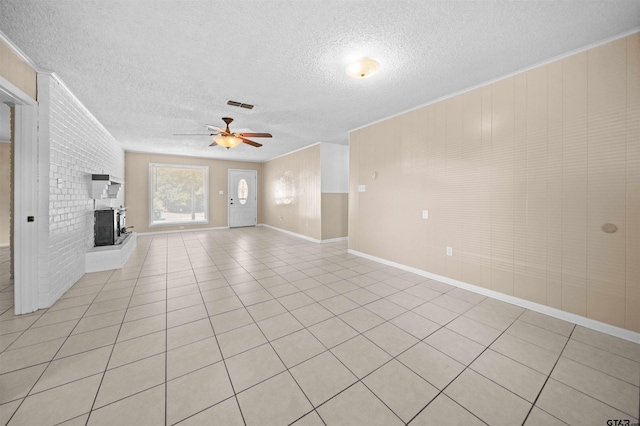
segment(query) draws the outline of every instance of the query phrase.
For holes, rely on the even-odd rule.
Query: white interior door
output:
[[[229,228],[238,227],[255,226],[257,222],[257,173],[255,170],[229,170],[229,176],[228,180],[229,184],[228,192],[229,196]]]

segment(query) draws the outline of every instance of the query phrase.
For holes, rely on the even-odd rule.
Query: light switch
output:
[[[58,178],[57,181],[57,188],[60,189],[63,187],[63,182],[62,178]]]
[[[366,192],[366,186],[364,185],[358,185],[358,192]]]
[[[453,251],[452,247],[446,247],[446,252],[447,256],[451,256],[453,255]]]
[[[429,210],[422,210],[422,219],[428,219],[429,216],[428,211]]]

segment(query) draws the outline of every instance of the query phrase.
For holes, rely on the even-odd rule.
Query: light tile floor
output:
[[[7,272],[8,249],[0,251],[0,425],[173,425],[323,425],[479,424],[502,425],[606,425],[609,419],[639,420],[640,349],[636,344],[348,254],[345,243],[314,244],[263,227],[139,237],[136,250],[124,269],[87,274],[49,309],[17,317],[13,315],[13,288]]]

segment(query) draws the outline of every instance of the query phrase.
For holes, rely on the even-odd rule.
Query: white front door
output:
[[[229,196],[229,228],[237,227],[254,226],[257,224],[257,172],[254,170],[229,170],[229,176],[228,180],[229,184],[228,192]]]

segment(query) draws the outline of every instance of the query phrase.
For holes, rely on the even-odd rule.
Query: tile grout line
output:
[[[567,346],[575,329],[575,324],[565,343],[562,350],[559,354],[552,368],[546,378],[544,383],[540,389],[534,400],[532,405],[524,419],[522,425],[526,424],[526,421],[535,407],[545,412],[547,412],[536,406],[538,400],[546,386],[554,370],[561,358],[563,353]],[[546,413],[555,418],[558,418],[550,413]],[[561,421],[563,420],[557,419]]]
[[[552,379],[562,384],[589,398],[593,399],[625,415],[630,415],[619,408],[615,407],[608,403],[592,395],[586,393],[582,390],[556,379],[551,378],[551,374],[560,360],[564,351],[570,340],[569,337],[563,349],[555,363],[545,383],[545,387],[548,379]],[[629,383],[623,380],[611,375],[589,366],[581,363],[572,359],[568,357],[564,357],[571,361],[584,366],[588,368],[606,375],[614,379],[619,380],[625,383]],[[640,387],[630,384],[632,386],[637,387],[640,394]],[[544,387],[544,385],[540,392],[540,395]],[[538,407],[540,410],[545,411]],[[640,417],[640,411],[639,414]]]
[[[238,294],[236,290],[231,286],[232,291],[234,292],[244,307],[238,309],[243,309],[247,311],[248,315],[250,316],[253,321],[253,324],[256,324],[256,326],[260,331],[269,345],[280,361],[285,368],[285,370],[267,378],[245,389],[240,392],[244,392],[260,384],[265,382],[278,375],[283,373],[285,371],[287,372],[302,393],[305,397],[311,406],[312,407],[312,411],[315,411],[315,407],[297,381],[284,362],[281,357],[278,353],[273,346],[271,342],[262,329],[262,328],[259,327],[258,323],[253,316],[244,303],[238,296]],[[238,400],[238,405],[240,409],[240,410],[246,425],[246,421],[244,418],[244,413],[242,413],[242,409],[239,404]],[[285,307],[280,304],[284,309],[288,312]],[[233,358],[231,357],[235,356],[240,354],[236,354],[228,358]],[[308,414],[309,413],[305,413],[301,418]],[[236,397],[236,400],[238,394],[234,392]],[[276,298],[272,299],[278,301],[278,303],[280,303]],[[231,378],[229,374],[229,379],[231,382]],[[294,422],[298,420],[299,418],[294,420]],[[248,350],[255,349],[256,348],[252,348]],[[321,420],[323,419],[319,416]],[[264,288],[262,285],[260,286]],[[279,273],[278,276],[280,276]],[[250,274],[248,271],[247,272]],[[215,329],[214,332],[215,334]],[[245,351],[246,352],[249,350]],[[235,387],[234,390],[235,392]]]
[[[167,237],[166,250],[165,277],[165,310],[164,308],[165,322],[164,332],[165,340],[165,349],[164,356],[165,360],[164,367],[165,365],[164,378],[164,424],[167,426],[168,422],[168,361],[169,357],[168,344],[168,319],[169,315],[168,306],[168,299],[169,263],[169,248],[168,239]],[[153,244],[153,237],[152,242]]]
[[[198,282],[196,278],[196,282],[198,286],[198,290],[207,315],[207,319],[217,346],[220,353],[221,358],[221,362],[224,364],[225,370],[233,395],[215,404],[189,416],[188,418],[193,416],[222,402],[227,400],[232,397],[235,399],[236,405],[240,414],[243,422],[246,426],[246,422],[240,406],[234,386],[230,376],[226,361],[220,346],[215,330],[211,321],[211,316],[209,316],[209,311],[202,295],[202,291]],[[211,260],[215,264],[214,260],[207,251],[207,254]],[[202,247],[202,242],[198,239]]]
[[[127,314],[127,310],[129,309],[129,305],[131,302],[131,298],[133,298],[133,292],[138,283],[138,278],[136,278],[136,283],[133,287],[134,290],[131,292],[131,296],[129,296],[129,303],[128,303],[118,329],[118,333],[117,333],[112,345],[110,353],[104,368],[100,382],[96,391],[96,395],[93,397],[93,401],[91,404],[85,425],[86,426],[88,425],[94,410],[95,405],[97,400],[100,393],[100,389],[104,381],[104,379],[107,374],[109,367],[109,362],[111,362],[111,358],[118,342],[118,338],[120,335],[121,330],[122,332],[122,327],[125,321],[124,320]],[[109,404],[105,405],[105,407],[113,403],[118,401],[114,401]],[[147,256],[145,253],[145,258]]]
[[[134,284],[133,290],[126,308],[124,314],[113,343],[109,357],[105,365],[104,371],[102,372],[102,376],[100,382],[98,386],[91,406],[85,424],[87,426],[92,414],[105,377],[108,371],[108,367],[112,356],[114,351],[126,316],[126,312],[133,297],[133,293],[137,284],[137,278],[135,286]],[[145,256],[145,260],[148,254],[148,250]],[[111,403],[116,402],[116,400]]]

